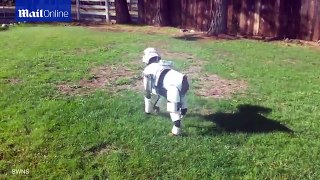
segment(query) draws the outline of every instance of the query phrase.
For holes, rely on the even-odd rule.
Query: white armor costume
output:
[[[160,97],[166,98],[167,102],[167,110],[170,114],[171,119],[174,123],[171,134],[175,135],[180,135],[181,131],[181,118],[186,114],[187,110],[187,105],[186,101],[185,96],[189,88],[187,77],[183,74],[177,71],[172,69],[171,65],[172,65],[171,61],[160,60],[161,58],[154,48],[148,48],[144,50],[143,62],[147,65],[143,72],[144,81],[145,97],[144,96],[145,103],[145,113],[151,114],[152,110],[159,111],[159,108],[157,104]],[[152,94],[158,96],[158,99],[154,105],[152,103]]]

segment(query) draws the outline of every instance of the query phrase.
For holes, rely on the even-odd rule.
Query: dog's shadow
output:
[[[216,124],[216,127],[209,128],[204,134],[215,134],[220,131],[227,132],[231,132],[254,133],[266,133],[278,131],[279,132],[293,133],[294,131],[277,121],[263,116],[266,115],[272,111],[272,109],[259,106],[245,104],[238,106],[238,110],[236,112],[232,113],[217,112],[209,115],[190,114],[190,116],[198,116],[198,119],[202,119],[206,121],[210,121]]]

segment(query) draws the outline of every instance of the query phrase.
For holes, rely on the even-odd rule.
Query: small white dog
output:
[[[189,85],[188,81],[187,76],[177,71],[172,69],[172,62],[170,61],[161,60],[161,57],[158,53],[155,48],[148,47],[150,48],[145,49],[142,61],[146,64],[146,66],[143,72],[144,80],[144,85],[145,95],[144,99],[145,103],[145,113],[150,113],[154,110],[159,111],[159,106],[158,108],[157,101],[153,107],[152,102],[152,94],[163,97],[167,100],[167,110],[170,114],[171,119],[174,124],[171,132],[173,136],[174,135],[181,135],[181,119],[187,112],[187,108],[186,95],[189,89]]]

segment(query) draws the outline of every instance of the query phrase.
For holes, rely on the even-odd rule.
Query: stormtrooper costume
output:
[[[183,74],[171,68],[172,64],[172,61],[161,60],[160,56],[154,48],[148,48],[144,50],[143,62],[147,65],[146,66],[143,72],[143,77],[145,94],[144,98],[145,104],[145,113],[150,114],[154,110],[159,112],[159,107],[158,102],[161,97],[165,98],[167,101],[167,110],[170,114],[171,119],[173,123],[173,127],[171,133],[173,135],[181,135],[181,120],[183,116],[187,113],[187,109],[186,94],[189,89],[189,84],[186,76]],[[152,95],[156,95],[158,98],[154,104],[152,103],[153,99]]]

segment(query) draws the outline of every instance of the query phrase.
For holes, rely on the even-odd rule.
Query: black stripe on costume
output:
[[[160,74],[160,76],[158,80],[158,84],[156,88],[158,94],[167,98],[167,91],[163,86],[163,82],[165,75],[172,69],[164,69]]]
[[[181,95],[184,96],[187,92],[189,89],[189,83],[186,75],[184,75],[183,78],[181,90]]]

